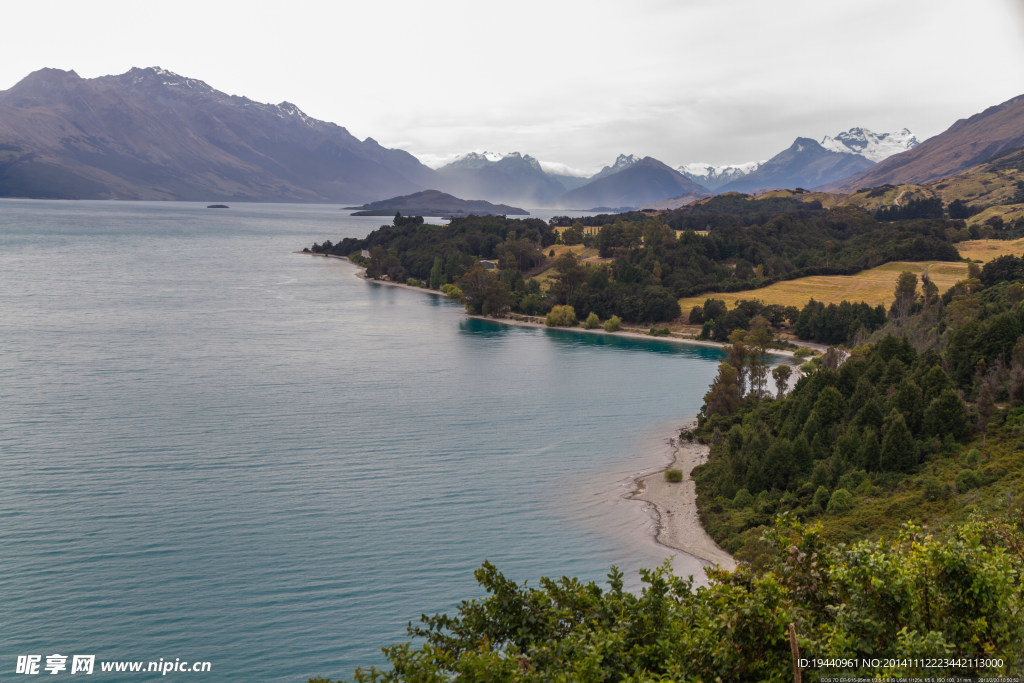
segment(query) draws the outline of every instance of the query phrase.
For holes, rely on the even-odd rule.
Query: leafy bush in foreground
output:
[[[908,658],[901,666],[887,669],[857,666],[806,672],[826,675],[938,676],[1024,672],[1020,643],[1024,641],[1021,582],[1023,529],[1019,510],[1013,518],[971,523],[933,535],[909,524],[896,540],[830,546],[821,539],[819,527],[805,528],[794,522],[779,522],[766,534],[773,560],[763,573],[744,565],[734,572],[708,569],[709,587],[693,589],[692,580],[675,577],[667,564],[653,571],[642,571],[643,589],[637,596],[624,590],[621,572],[612,568],[606,588],[572,578],[541,579],[538,589],[516,584],[487,562],[474,574],[489,596],[460,604],[455,615],[421,616],[421,626],[408,628],[415,641],[384,648],[392,670],[356,670],[354,681],[447,681],[452,679],[504,681],[788,681],[794,679],[788,630],[794,624],[801,658]],[[1000,657],[1003,664],[980,669],[971,667],[919,668],[920,657]]]

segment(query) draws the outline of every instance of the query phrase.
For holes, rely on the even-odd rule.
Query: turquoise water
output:
[[[297,681],[311,675],[348,676],[356,666],[383,662],[379,646],[403,639],[406,623],[480,594],[471,573],[487,558],[517,582],[565,574],[600,580],[615,563],[636,582],[636,568],[658,564],[670,553],[651,541],[651,520],[640,503],[622,499],[633,473],[663,465],[672,431],[696,410],[715,372],[716,352],[662,342],[513,327],[466,318],[459,307],[436,296],[363,282],[349,263],[292,253],[315,241],[367,234],[382,219],[348,217],[333,206],[237,205],[224,212],[182,203],[43,202],[0,200],[0,679],[14,675],[17,655],[92,654],[99,660],[210,661],[211,674],[168,674],[169,679]],[[699,571],[699,562],[677,557],[680,571]]]

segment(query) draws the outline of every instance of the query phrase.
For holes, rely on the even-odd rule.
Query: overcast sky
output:
[[[673,166],[689,162],[734,163],[767,158],[789,146],[797,135],[819,139],[859,125],[881,132],[908,128],[922,140],[943,131],[955,121],[1024,93],[1024,0],[519,0],[502,4],[477,0],[347,1],[180,0],[162,4],[112,0],[17,0],[2,9],[5,27],[0,45],[0,90],[42,67],[73,69],[84,78],[121,73],[134,66],[158,66],[205,81],[220,90],[265,102],[291,101],[312,116],[344,125],[356,136],[407,150],[431,165],[468,151],[521,152],[586,173],[594,172],[623,152],[653,156]]]

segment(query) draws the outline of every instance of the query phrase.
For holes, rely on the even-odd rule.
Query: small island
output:
[[[465,200],[437,190],[428,190],[420,192],[370,203],[357,207],[345,207],[345,210],[353,210],[352,216],[391,216],[397,212],[409,216],[462,217],[472,215],[530,215],[525,209],[501,204],[495,204],[481,200]]]
[[[223,204],[211,204],[206,207],[206,208],[211,209],[226,209],[231,208],[227,205]]]

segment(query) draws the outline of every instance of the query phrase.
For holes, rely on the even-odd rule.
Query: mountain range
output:
[[[153,67],[92,79],[81,79],[75,72],[42,68],[0,94],[0,196],[79,198],[341,202],[369,202],[429,190],[498,203],[576,209],[676,206],[723,191],[758,192],[779,188],[822,188],[849,192],[862,187],[903,182],[918,183],[954,174],[1024,143],[1024,95],[956,123],[944,133],[920,144],[908,130],[880,134],[858,127],[818,141],[803,136],[768,160],[727,166],[693,163],[674,169],[654,158],[623,154],[588,179],[548,172],[529,154],[470,153],[435,171],[405,151],[385,148],[371,138],[359,140],[341,126],[309,117],[292,103],[266,104],[218,91],[202,81]]]

